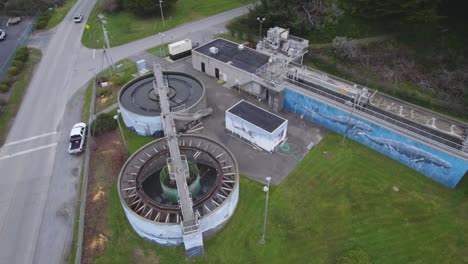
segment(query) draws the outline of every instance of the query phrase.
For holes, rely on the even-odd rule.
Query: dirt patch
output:
[[[90,141],[91,147],[90,149],[91,153],[88,181],[87,198],[85,220],[84,240],[83,249],[82,263],[92,263],[103,251],[106,248],[111,235],[108,218],[108,209],[110,202],[110,189],[116,181],[121,167],[125,160],[123,145],[120,141],[117,132],[113,131],[96,137]]]

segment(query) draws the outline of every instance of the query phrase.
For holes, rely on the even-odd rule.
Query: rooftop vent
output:
[[[216,47],[210,47],[209,51],[210,51],[211,54],[217,54],[218,52],[218,48]]]

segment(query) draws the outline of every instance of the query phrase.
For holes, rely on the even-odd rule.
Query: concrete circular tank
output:
[[[166,139],[161,138],[147,144],[132,155],[122,168],[118,181],[118,189],[119,197],[127,217],[132,227],[140,236],[157,244],[178,246],[183,244],[183,235],[181,226],[182,216],[179,206],[165,189],[168,184],[162,184],[161,175],[165,175],[166,160],[170,157]],[[199,217],[201,231],[204,237],[211,235],[224,226],[232,215],[237,205],[239,194],[239,184],[238,165],[232,153],[223,145],[209,138],[198,135],[181,135],[178,140],[181,155],[186,158],[189,163],[196,166],[193,170],[193,180],[187,181],[189,187],[194,186],[195,191],[190,190],[192,197],[194,214]]]
[[[119,108],[124,122],[126,126],[138,134],[148,136],[156,135],[162,133],[162,124],[160,115],[159,96],[154,92],[153,85],[154,77],[152,73],[137,78],[126,84],[121,90],[118,97]],[[205,88],[202,82],[197,78],[191,75],[180,72],[165,71],[162,76],[167,83],[169,88],[168,96],[170,101],[171,112],[176,113],[182,113],[187,115],[195,113],[206,108],[206,101]],[[185,131],[198,123],[201,118],[188,118],[184,120],[176,120],[176,124],[178,131]]]

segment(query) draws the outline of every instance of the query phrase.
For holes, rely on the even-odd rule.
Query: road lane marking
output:
[[[46,133],[39,135],[35,136],[16,141],[10,142],[4,145],[4,146],[8,146],[22,143],[28,141],[36,139],[43,137],[44,137],[57,134],[57,132],[55,131],[53,132]]]
[[[10,154],[0,157],[0,160],[2,160],[10,158],[17,156],[27,154],[36,151],[48,148],[54,147],[59,143],[54,143],[46,145],[39,147],[33,148],[28,150],[22,151],[12,154]]]
[[[96,49],[93,49],[93,54],[92,58],[95,59],[95,55]]]

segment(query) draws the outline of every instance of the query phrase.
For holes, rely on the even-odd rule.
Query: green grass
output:
[[[163,24],[158,13],[156,17],[148,18],[141,18],[128,12],[123,11],[113,14],[106,14],[107,22],[107,27],[110,45],[115,46],[121,45],[142,38],[157,34],[158,32],[162,32],[188,22],[196,20],[242,6],[254,2],[253,0],[179,0],[171,10],[164,10],[165,26]],[[103,39],[101,26],[97,15],[102,12],[97,4],[88,18],[87,23],[90,27],[89,29],[84,31],[82,38],[82,44],[90,48],[103,48]],[[155,35],[155,42],[161,40]]]
[[[159,247],[143,240],[131,228],[119,203],[116,188],[112,188],[110,215],[111,237],[107,248],[95,263],[132,263],[135,250],[142,250],[147,258],[156,258],[161,263],[334,263],[338,257],[353,249],[361,249],[369,255],[373,263],[459,263],[468,260],[466,249],[468,242],[468,185],[466,181],[453,191],[389,158],[350,140],[344,146],[339,144],[341,136],[330,132],[298,165],[281,185],[271,187],[265,246],[258,243],[260,239],[265,195],[262,191],[262,185],[241,176],[239,204],[233,217],[223,229],[205,242],[205,257],[186,260],[183,248]],[[400,189],[397,193],[391,189],[396,185]]]
[[[128,147],[129,154],[132,154],[144,145],[156,139],[155,137],[151,137],[141,136],[130,130],[125,126],[121,116],[118,117],[121,119],[119,119],[122,126],[123,133],[125,137]]]
[[[85,91],[84,97],[85,99],[83,106],[82,114],[80,119],[86,122],[87,122],[90,116],[90,108],[91,100],[93,85],[93,80],[89,82],[88,81],[88,85]]]
[[[55,9],[53,14],[44,30],[47,30],[52,28],[59,24],[64,18],[65,17],[76,2],[78,0],[66,0],[66,3],[62,6]]]
[[[29,58],[25,65],[24,69],[22,71],[19,75],[18,79],[14,85],[10,89],[12,92],[9,100],[7,104],[6,109],[0,116],[0,143],[2,145],[8,134],[12,119],[14,119],[21,104],[23,96],[25,93],[31,79],[33,75],[35,66],[40,60],[42,55],[40,50],[35,49],[31,48]]]

